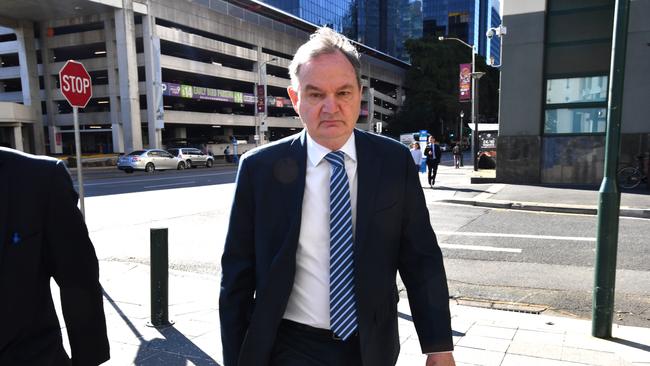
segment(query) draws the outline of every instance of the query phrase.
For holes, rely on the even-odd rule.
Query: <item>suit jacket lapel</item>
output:
[[[294,248],[298,246],[297,245],[301,223],[302,203],[304,194],[306,170],[307,149],[306,148],[306,133],[303,129],[303,132],[297,135],[290,145],[287,160],[287,164],[297,164],[297,177],[289,184],[288,207],[287,213],[289,216],[289,237]]]
[[[0,264],[2,261],[2,259],[7,236],[7,222],[9,206],[8,182],[10,174],[9,175],[8,169],[3,161],[1,152],[0,155]]]
[[[357,173],[358,177],[357,188],[357,199],[355,241],[354,253],[355,253],[355,262],[360,263],[360,254],[364,246],[369,223],[374,209],[374,205],[377,188],[377,183],[380,177],[380,162],[376,155],[372,143],[365,133],[355,129],[355,141],[357,157]]]

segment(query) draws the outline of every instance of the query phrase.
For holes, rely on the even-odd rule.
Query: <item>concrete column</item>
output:
[[[138,82],[137,67],[137,55],[135,45],[135,28],[134,21],[133,4],[132,0],[122,0],[123,8],[115,10],[115,28],[117,57],[119,72],[119,89],[122,123],[124,135],[124,149],[127,151],[142,149],[143,145],[142,138],[140,114]]]
[[[51,62],[52,60],[52,54],[50,48],[50,39],[47,34],[47,30],[50,22],[44,21],[39,23],[40,33],[41,35],[40,40],[43,76],[44,82],[44,89],[46,108],[46,120],[48,129],[49,143],[49,154],[62,154],[62,144],[56,144],[56,134],[60,133],[60,129],[55,125],[55,115],[58,114],[58,110],[53,100],[53,92],[55,89],[55,83],[52,74],[54,73],[58,73],[58,70],[52,70]]]
[[[124,153],[124,136],[121,122],[120,121],[120,108],[118,96],[118,90],[119,88],[116,67],[117,62],[116,59],[115,28],[113,24],[112,13],[105,14],[104,23],[107,67],[108,85],[110,113],[110,117],[112,136],[113,152],[118,153]]]
[[[160,119],[157,114],[162,112],[162,94],[158,88],[161,88],[160,49],[160,43],[155,34],[155,21],[153,17],[149,15],[143,15],[143,40],[145,63],[147,110],[147,120],[149,148],[161,148],[162,142],[161,126],[156,126],[156,121]]]
[[[36,51],[34,35],[34,28],[32,22],[21,22],[19,27],[14,30],[19,44],[19,58],[23,100],[23,104],[30,107],[33,119],[34,153],[41,155],[45,153],[45,146],[43,130],[41,101],[38,74],[38,67],[36,57]]]
[[[22,129],[22,125],[20,122],[18,125],[13,127],[13,134],[15,149],[20,151],[24,151],[23,138]]]
[[[223,132],[224,130],[224,135],[228,142],[230,142],[230,137],[233,136],[233,128],[231,127],[224,127]]]

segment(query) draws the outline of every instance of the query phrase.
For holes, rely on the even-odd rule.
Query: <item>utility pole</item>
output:
[[[611,338],[615,293],[615,285],[620,202],[620,193],[616,179],[620,148],[620,131],[622,112],[622,102],[624,81],[629,11],[629,0],[616,0],[615,5],[615,12],[613,32],[609,84],[604,176],[599,192],[598,220],[595,273],[594,283],[592,313],[592,336],[600,338]]]

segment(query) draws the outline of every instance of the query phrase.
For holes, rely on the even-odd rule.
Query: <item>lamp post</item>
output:
[[[474,124],[474,130],[472,135],[473,139],[473,147],[474,145],[473,153],[474,171],[478,171],[478,163],[479,141],[479,136],[478,117],[477,119],[478,111],[478,102],[472,102],[472,117]],[[472,99],[475,100],[475,95],[478,94],[478,80],[486,73],[482,72],[473,72],[472,75],[472,83],[475,87],[472,88]]]
[[[477,133],[476,128],[478,123],[477,120],[477,115],[478,111],[475,107],[476,103],[475,82],[475,78],[477,81],[480,77],[475,77],[476,72],[475,65],[475,58],[476,50],[475,46],[469,44],[459,38],[439,36],[441,37],[438,37],[439,41],[452,40],[459,42],[472,50],[472,70],[471,87],[472,91],[471,102],[471,120],[475,125],[475,129],[473,133],[473,137]],[[478,151],[478,147],[474,144],[472,144],[472,154],[474,157],[474,170],[477,170],[477,166],[478,167],[476,154]],[[475,143],[476,143],[477,139],[473,139]]]
[[[462,109],[460,112],[459,137],[458,142],[461,155],[460,156],[460,167],[464,166],[463,161],[463,143],[462,145],[463,137],[462,133],[463,129],[463,122],[464,112]]]
[[[263,84],[263,111],[257,110],[256,126],[255,133],[255,140],[256,146],[263,143],[262,133],[266,131],[267,127],[262,128],[262,123],[266,118],[268,109],[267,100],[267,93],[266,70],[266,64],[278,60],[274,57],[270,59],[261,63],[258,68],[258,86]],[[259,94],[260,90],[257,88],[255,89],[259,99]],[[264,70],[264,73],[261,71]]]

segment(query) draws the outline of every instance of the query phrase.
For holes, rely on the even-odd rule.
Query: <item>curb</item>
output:
[[[597,208],[592,206],[575,206],[552,204],[546,204],[530,202],[517,202],[487,199],[485,200],[461,199],[445,199],[438,201],[440,202],[475,206],[482,207],[508,209],[530,211],[552,212],[563,213],[593,215],[597,215]],[[650,209],[640,209],[636,208],[622,207],[618,215],[624,217],[643,218],[650,219]]]

